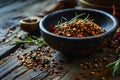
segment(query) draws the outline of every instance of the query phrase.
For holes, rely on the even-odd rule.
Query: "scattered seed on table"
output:
[[[17,55],[18,59],[22,61],[21,62],[22,64],[30,69],[36,70],[37,66],[42,72],[42,70],[46,70],[50,75],[56,74],[59,75],[61,71],[59,71],[63,69],[62,65],[58,64],[55,60],[51,55],[52,54],[51,51],[52,49],[50,47],[46,46],[47,47],[44,46],[42,47],[40,47],[34,50],[27,53],[26,54],[26,55],[21,56],[23,55]],[[48,54],[50,55],[47,55]]]

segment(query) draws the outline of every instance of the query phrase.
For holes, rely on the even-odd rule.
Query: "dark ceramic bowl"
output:
[[[44,17],[43,18],[40,22],[40,26],[41,34],[44,39],[48,44],[49,45],[55,49],[59,51],[65,55],[81,55],[85,54],[85,55],[89,53],[89,54],[101,49],[106,46],[110,43],[113,36],[117,28],[118,24],[118,23],[115,17],[114,17],[110,14],[103,11],[98,10],[94,9],[82,8],[84,9],[67,9],[54,12],[49,14]],[[90,18],[94,19],[94,22],[98,24],[100,26],[106,30],[106,32],[97,36],[93,36],[81,38],[77,38],[62,36],[51,33],[49,30],[50,25],[54,25],[57,24],[58,21],[62,19],[61,18],[62,16],[68,19],[69,20],[75,16],[75,13],[79,14],[84,13],[90,14]],[[84,17],[87,15],[82,16]]]

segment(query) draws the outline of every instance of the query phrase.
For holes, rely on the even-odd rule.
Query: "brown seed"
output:
[[[82,62],[81,64],[79,64],[80,67],[84,67],[83,66]]]
[[[96,59],[93,60],[96,62],[98,62],[98,60]]]
[[[89,73],[91,74],[89,75],[94,75],[96,73],[93,71]]]
[[[58,63],[57,62],[53,62],[53,64],[57,65]]]
[[[102,61],[107,61],[107,58],[105,57],[101,58],[104,60]]]
[[[86,66],[82,67],[85,69],[88,69],[88,67]]]
[[[87,65],[90,63],[86,62],[84,63]]]
[[[66,36],[71,36],[71,34],[67,33]]]
[[[55,68],[54,73],[58,74],[60,72],[58,71],[60,70],[56,69]]]
[[[105,77],[102,77],[102,80],[105,80]]]

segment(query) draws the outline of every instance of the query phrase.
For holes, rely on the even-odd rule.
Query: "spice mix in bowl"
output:
[[[40,27],[41,33],[42,36],[49,45],[55,49],[59,51],[65,55],[82,55],[95,52],[96,51],[101,50],[102,48],[106,46],[110,43],[113,36],[117,28],[118,24],[118,23],[115,17],[108,13],[100,10],[92,9],[88,8],[85,8],[81,9],[70,9],[60,10],[49,14],[44,17],[43,18],[40,23]]]

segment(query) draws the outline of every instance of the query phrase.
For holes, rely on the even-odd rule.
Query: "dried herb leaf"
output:
[[[25,39],[19,40],[15,40],[14,39],[13,44],[17,44],[28,43],[34,43],[39,46],[46,45],[48,44],[43,40],[45,39],[33,36],[29,37],[31,36],[26,36]]]
[[[119,70],[120,64],[120,57],[119,59],[106,65],[106,67],[113,67],[112,75],[115,76],[116,72]]]

